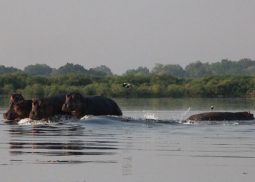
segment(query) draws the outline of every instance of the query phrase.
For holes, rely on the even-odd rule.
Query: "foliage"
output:
[[[102,65],[94,68],[90,68],[89,70],[89,74],[91,75],[104,76],[109,76],[113,75],[110,69],[111,68],[106,67],[108,66]]]
[[[78,64],[66,63],[68,64],[66,64],[63,66],[62,66],[53,73],[57,75],[59,75],[57,74],[62,75],[74,73],[79,74],[83,74],[88,72],[84,67]]]
[[[7,67],[3,65],[0,65],[0,74],[11,73],[20,72],[22,71],[18,69],[13,67]]]
[[[34,96],[47,96],[54,95],[58,93],[79,92],[88,95],[102,95],[110,97],[255,97],[255,76],[211,76],[196,78],[177,78],[170,75],[138,75],[136,76],[131,74],[119,76],[115,75],[106,77],[101,77],[79,74],[57,75],[46,77],[35,76],[18,73],[14,73],[10,74],[4,74],[0,75],[0,94],[10,94],[14,92],[20,92],[25,95]],[[131,87],[123,87],[123,82],[127,82],[131,84]]]
[[[189,64],[184,69],[178,65],[169,65],[156,64],[154,68],[150,71],[145,67],[139,67],[136,69],[128,70],[124,75],[113,75],[110,69],[104,65],[94,68],[86,69],[81,65],[69,63],[55,70],[44,64],[29,65],[22,71],[12,67],[0,66],[0,94],[10,94],[14,92],[20,92],[25,95],[36,96],[47,96],[59,93],[78,92],[89,95],[102,95],[112,97],[255,97],[255,61],[248,59],[242,59],[237,62],[225,59],[220,62],[212,63],[203,63],[199,61]],[[128,87],[123,86],[123,83],[128,83]]]
[[[168,65],[156,64],[154,68],[152,70],[152,74],[161,75],[172,75],[178,77],[184,77],[186,74],[185,70],[183,70],[183,68],[179,65]]]
[[[200,61],[194,62],[189,64],[184,68],[177,64],[169,64],[165,65],[161,64],[156,64],[151,70],[151,72],[148,68],[139,66],[137,69],[130,69],[125,72],[122,76],[146,76],[159,75],[157,76],[167,75],[176,77],[181,78],[190,78],[210,76],[225,75],[249,75],[253,76],[255,72],[255,61],[247,58],[245,58],[238,61],[233,61],[224,59],[219,62],[211,63],[203,63]],[[25,67],[23,71],[16,68],[10,67],[0,66],[0,74],[13,73],[25,73],[31,75],[38,76],[67,75],[76,74],[97,77],[113,76],[111,69],[104,65],[99,66],[94,68],[86,69],[81,65],[72,63],[68,63],[56,69],[52,68],[45,64],[41,64],[29,65]]]
[[[24,72],[28,74],[32,75],[47,76],[51,74],[53,69],[47,65],[45,64],[36,64],[34,65],[30,65],[24,68]]]
[[[150,73],[149,69],[145,67],[140,67],[142,66],[138,67],[137,69],[131,69],[127,70],[125,74],[128,75],[134,75],[138,76],[147,75]]]

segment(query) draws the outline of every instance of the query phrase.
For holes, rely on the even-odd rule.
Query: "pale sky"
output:
[[[0,65],[13,66],[19,68],[23,68],[29,64],[44,63],[56,68],[63,65],[67,62],[83,65],[86,69],[106,64],[115,74],[123,73],[127,70],[143,66],[151,68],[157,63],[166,64],[179,64],[183,66],[198,60],[205,62],[215,62],[225,58],[236,60],[243,58],[255,59],[255,0],[0,0]]]

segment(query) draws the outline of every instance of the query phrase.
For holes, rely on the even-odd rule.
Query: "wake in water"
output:
[[[222,121],[200,121],[187,120],[181,124],[188,125],[219,125],[228,126],[233,125],[231,126],[240,125],[253,125],[255,124],[255,120],[251,120],[245,121],[244,120],[240,121],[226,121],[228,120]]]
[[[143,117],[139,118],[124,116],[112,116],[108,115],[98,116],[86,115],[80,119],[70,116],[65,116],[61,115],[52,117],[49,121],[43,120],[32,120],[28,118],[22,119],[18,122],[18,125],[47,125],[51,123],[66,123],[79,122],[84,123],[105,124],[130,123],[134,123],[155,124],[160,124],[181,125],[250,125],[255,124],[255,120],[245,121],[195,121],[187,120],[183,119],[187,116],[190,111],[190,106],[188,109],[181,114],[179,118],[175,119],[160,119],[155,112],[148,112],[143,115]]]
[[[68,115],[57,115],[51,118],[49,119],[51,120],[33,120],[29,118],[25,118],[20,120],[19,122],[18,120],[18,125],[44,125],[52,123],[54,123],[59,122],[57,123],[72,122],[78,121],[80,120],[76,118]]]

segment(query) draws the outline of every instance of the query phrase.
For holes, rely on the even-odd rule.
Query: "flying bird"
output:
[[[122,85],[122,87],[129,88],[131,88],[133,86],[129,83],[124,82]]]

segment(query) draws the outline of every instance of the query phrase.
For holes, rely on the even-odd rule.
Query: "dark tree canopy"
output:
[[[152,73],[158,75],[172,75],[178,77],[184,77],[186,74],[182,67],[179,65],[175,65],[167,64],[169,65],[156,64],[154,68],[152,69]]]
[[[89,72],[91,75],[102,76],[109,76],[113,75],[111,69],[104,65],[99,66],[94,68],[90,68],[89,71]]]
[[[78,64],[68,63],[66,64],[55,71],[55,74],[68,74],[72,73],[79,74],[84,74],[88,72],[84,67]]]
[[[150,72],[148,68],[146,67],[140,67],[142,66],[138,67],[137,69],[131,69],[127,70],[125,74],[129,74],[140,75],[148,75]]]
[[[0,74],[11,73],[17,72],[21,72],[22,71],[18,69],[13,67],[7,67],[3,65],[0,65]]]
[[[203,63],[199,61],[198,61],[194,63],[192,63],[186,66],[185,71],[186,69],[186,74],[190,77],[199,77],[207,75],[212,75],[212,73],[210,69],[210,67],[208,63]]]
[[[154,75],[167,75],[181,78],[185,78],[189,77],[191,78],[198,77],[202,77],[216,75],[251,75],[251,76],[255,74],[255,60],[245,58],[238,61],[233,61],[226,59],[221,60],[220,62],[210,63],[206,62],[204,63],[200,61],[194,62],[189,64],[184,68],[177,64],[167,64],[165,65],[161,64],[157,64],[150,70],[146,67],[141,66],[135,69],[130,69],[126,71],[123,75],[145,76]],[[86,69],[81,65],[72,63],[68,63],[58,68],[52,68],[45,64],[41,64],[29,65],[25,67],[23,71],[13,67],[0,66],[0,74],[5,74],[18,72],[22,73],[22,72],[30,75],[41,76],[61,75],[76,74],[94,76],[99,77],[112,76],[113,74],[110,68],[104,65],[99,66],[94,68]]]
[[[24,68],[24,72],[30,75],[46,76],[49,76],[52,72],[52,68],[45,64],[36,64],[34,65],[30,65]]]

